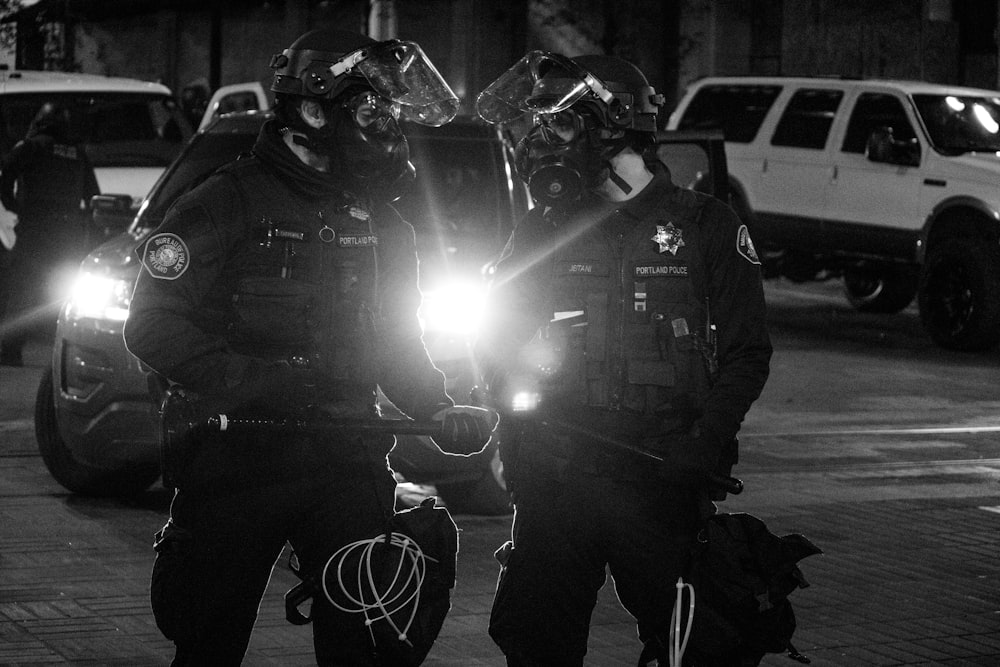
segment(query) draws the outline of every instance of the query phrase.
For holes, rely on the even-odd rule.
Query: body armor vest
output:
[[[378,237],[371,208],[359,200],[348,198],[333,202],[311,202],[286,191],[284,196],[275,196],[273,180],[263,178],[259,168],[237,164],[234,169],[243,169],[236,182],[243,191],[249,216],[249,232],[238,249],[227,280],[232,289],[229,337],[234,348],[272,359],[282,359],[322,371],[328,378],[353,384],[374,385],[374,378],[370,376],[376,341],[379,302],[377,284],[377,255]]]
[[[709,318],[701,284],[703,274],[698,247],[697,203],[672,210],[669,218],[637,222],[616,214],[595,224],[582,221],[557,227],[552,270],[553,323],[537,335],[558,353],[559,364],[552,368],[544,395],[558,405],[569,409],[597,408],[656,417],[657,421],[672,420],[687,423],[696,418],[711,380]],[[592,225],[584,232],[579,225]]]

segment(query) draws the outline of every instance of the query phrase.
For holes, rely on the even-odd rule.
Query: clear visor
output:
[[[457,97],[418,45],[410,41],[389,40],[354,52],[342,58],[330,68],[334,75],[338,76],[353,68],[363,74],[377,94],[390,100],[399,107],[399,119],[436,127],[450,122],[458,112],[460,103]]]
[[[542,51],[531,51],[499,77],[478,96],[476,104],[477,113],[486,121],[492,123],[502,123],[514,120],[527,113],[554,114],[565,110],[589,94],[608,104],[614,97],[604,83],[576,63],[563,56]]]

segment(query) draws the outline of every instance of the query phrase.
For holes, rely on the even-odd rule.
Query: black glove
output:
[[[687,484],[701,486],[709,483],[710,475],[716,472],[722,448],[716,438],[695,424],[687,434],[681,434],[665,436],[662,442],[662,448],[657,453],[663,457],[661,471],[668,479]]]
[[[439,448],[448,453],[462,455],[472,455],[480,452],[486,447],[499,420],[497,413],[488,409],[461,405],[445,407],[434,414],[430,420],[442,422],[442,434],[432,438]]]

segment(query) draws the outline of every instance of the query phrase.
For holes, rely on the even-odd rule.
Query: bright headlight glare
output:
[[[463,335],[473,334],[478,330],[482,322],[485,310],[486,294],[486,287],[478,282],[455,282],[436,288],[425,291],[420,309],[420,317],[425,331]]]
[[[67,304],[67,316],[71,319],[89,318],[119,321],[127,320],[132,285],[129,281],[98,275],[84,271],[78,274],[72,287]]]
[[[511,408],[513,412],[527,412],[535,410],[538,406],[540,398],[540,393],[528,391],[519,391],[514,393],[511,399]]]

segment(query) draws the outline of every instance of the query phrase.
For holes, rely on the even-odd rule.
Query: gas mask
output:
[[[294,129],[305,135],[304,139],[296,137],[296,142],[317,153],[331,157],[332,169],[344,177],[364,187],[374,183],[394,182],[414,171],[409,159],[408,142],[397,121],[399,113],[398,106],[368,89],[352,94],[348,93],[345,99],[321,103],[328,122],[319,129],[302,125]]]
[[[664,102],[634,65],[613,56],[581,56],[571,59],[545,51],[531,51],[488,86],[477,98],[476,111],[487,123],[502,124],[516,121],[532,113],[534,126],[518,144],[515,157],[518,174],[528,183],[531,194],[539,204],[560,208],[575,202],[588,190],[594,190],[609,180],[627,194],[632,188],[614,169],[611,161],[628,143],[627,133],[654,134],[657,108]]]
[[[515,151],[515,168],[518,174],[528,185],[531,196],[538,204],[555,208],[563,208],[579,200],[585,191],[596,188],[614,173],[608,160],[625,145],[618,142],[601,141],[602,132],[588,115],[572,108],[554,113],[536,114],[534,127],[519,141]]]

